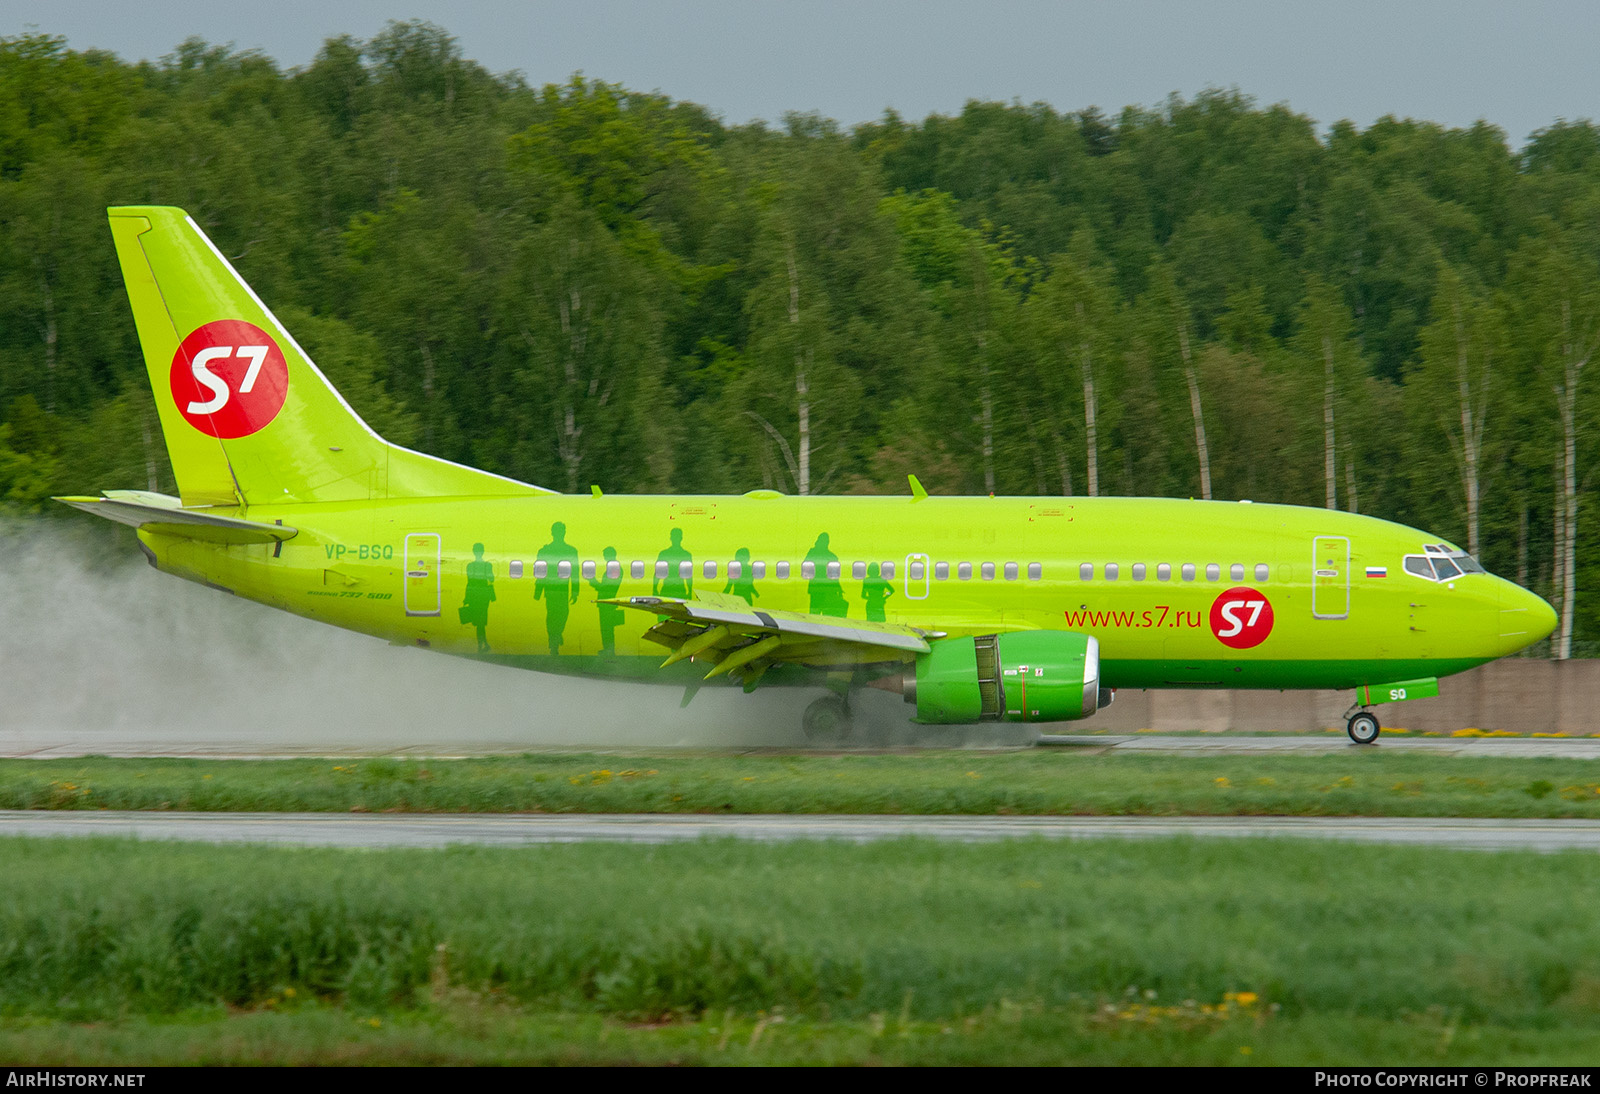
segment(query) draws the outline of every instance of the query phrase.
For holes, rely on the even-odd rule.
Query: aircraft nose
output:
[[[1556,611],[1544,599],[1527,590],[1508,581],[1503,581],[1500,615],[1500,639],[1508,648],[1507,652],[1514,652],[1541,640],[1552,633],[1558,622]]]

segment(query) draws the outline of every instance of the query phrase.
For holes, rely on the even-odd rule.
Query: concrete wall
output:
[[[1600,734],[1600,659],[1557,661],[1518,658],[1501,660],[1440,681],[1440,697],[1386,704],[1373,708],[1383,725],[1418,731],[1449,732],[1464,728],[1526,732],[1560,732],[1572,735]],[[1096,730],[1129,731],[1140,730],[1221,732],[1225,730],[1307,732],[1344,727],[1344,713],[1353,700],[1353,692],[1312,691],[1182,690],[1120,690],[1114,703],[1083,725]]]

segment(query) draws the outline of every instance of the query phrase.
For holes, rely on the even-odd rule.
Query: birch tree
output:
[[[1548,224],[1513,256],[1507,291],[1508,309],[1513,315],[1514,337],[1531,359],[1528,374],[1551,400],[1555,426],[1549,447],[1554,480],[1553,525],[1553,588],[1561,616],[1552,651],[1558,659],[1571,658],[1577,597],[1577,568],[1581,493],[1590,481],[1588,460],[1595,417],[1590,384],[1584,384],[1600,345],[1600,265],[1564,238],[1556,227]]]
[[[1305,388],[1316,391],[1319,397],[1323,445],[1323,482],[1326,508],[1338,509],[1338,466],[1340,454],[1340,419],[1346,407],[1353,402],[1361,377],[1360,359],[1350,335],[1352,326],[1350,313],[1335,290],[1320,278],[1314,275],[1308,280],[1294,347]],[[1346,443],[1344,450],[1347,466],[1354,468],[1352,447]],[[1352,470],[1346,475],[1353,493],[1354,475]],[[1352,426],[1346,422],[1344,429],[1349,432]]]
[[[1442,433],[1452,460],[1459,485],[1469,553],[1482,556],[1481,530],[1488,429],[1497,398],[1496,366],[1501,364],[1501,329],[1494,306],[1465,284],[1459,273],[1446,263],[1441,268],[1432,301],[1433,319],[1421,334],[1421,372],[1407,387],[1412,402],[1426,403],[1427,413],[1420,416],[1432,421],[1436,436]]]

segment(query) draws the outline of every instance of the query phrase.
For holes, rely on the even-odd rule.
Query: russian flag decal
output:
[[[1387,568],[1380,566],[1367,566],[1365,572],[1367,578],[1385,578],[1387,575]]]

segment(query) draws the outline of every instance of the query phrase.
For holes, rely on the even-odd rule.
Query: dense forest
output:
[[[484,70],[434,25],[396,22],[372,40],[329,39],[310,66],[285,71],[268,57],[188,40],[161,61],[134,64],[42,34],[0,40],[0,502],[13,513],[49,513],[49,496],[118,486],[173,490],[103,209],[128,202],[185,206],[375,429],[412,447],[562,490],[900,492],[912,471],[934,492],[1170,495],[1338,506],[1450,535],[1497,571],[1547,595],[1563,614],[1554,656],[1600,647],[1600,515],[1594,514],[1600,323],[1600,127],[1557,120],[1513,152],[1501,130],[1385,118],[1365,129],[1313,120],[1226,90],[1118,113],[972,101],[957,117],[884,118],[848,129],[812,114],[731,127],[700,106],[580,77],[542,87]]]

